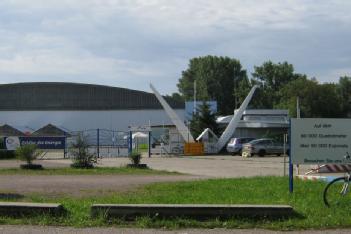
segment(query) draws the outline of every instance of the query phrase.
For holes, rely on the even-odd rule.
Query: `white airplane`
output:
[[[243,113],[247,107],[252,98],[255,91],[258,86],[254,85],[245,99],[238,110],[233,117],[226,128],[222,134],[219,138],[215,135],[218,140],[215,147],[217,153],[223,148],[230,139],[234,133],[242,116]],[[190,143],[195,143],[194,138],[187,127],[165,100],[154,87],[151,83],[150,86],[156,97],[161,104],[174,125],[175,125],[178,131],[181,135],[184,141]],[[197,139],[204,134],[202,133]],[[209,130],[205,129],[204,132]]]

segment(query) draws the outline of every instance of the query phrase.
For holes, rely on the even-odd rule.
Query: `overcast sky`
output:
[[[0,0],[0,83],[39,81],[52,81],[92,83],[149,91],[148,83],[152,82],[163,95],[177,91],[176,85],[183,70],[187,69],[189,60],[194,57],[209,55],[228,56],[240,60],[244,68],[252,73],[254,67],[268,60],[279,62],[287,61],[295,66],[296,72],[306,74],[310,77],[315,77],[321,82],[337,82],[340,76],[351,75],[351,1],[315,0],[293,0],[289,1],[277,0],[206,0],[132,0]]]

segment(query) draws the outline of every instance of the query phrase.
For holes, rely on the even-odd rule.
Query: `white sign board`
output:
[[[305,119],[291,119],[291,155],[293,164],[345,164],[343,158],[347,152],[351,155],[351,119],[342,119],[309,118]]]
[[[149,132],[151,131],[151,127],[149,126],[133,126],[129,127],[129,130],[132,132]]]

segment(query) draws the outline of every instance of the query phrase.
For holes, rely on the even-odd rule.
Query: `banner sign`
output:
[[[293,164],[345,164],[344,157],[348,152],[351,156],[351,119],[338,119],[316,118],[307,118],[305,119],[291,119],[291,157]]]
[[[34,137],[30,136],[26,137],[27,136],[19,137],[5,137],[5,145],[7,150],[15,150],[20,146],[22,146],[28,144],[35,144],[40,149],[65,149],[65,137]]]

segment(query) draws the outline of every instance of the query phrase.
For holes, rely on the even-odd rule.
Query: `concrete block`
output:
[[[225,205],[203,204],[94,204],[91,208],[91,215],[95,217],[100,214],[104,214],[108,217],[117,217],[121,218],[132,219],[138,216],[148,216],[152,217],[156,216],[161,217],[190,217],[198,219],[235,217],[239,216],[246,217],[286,217],[294,214],[293,207],[286,205]]]
[[[35,203],[15,202],[0,202],[0,215],[9,216],[16,216],[42,214],[59,215],[63,213],[64,212],[64,208],[61,204],[51,203]]]

